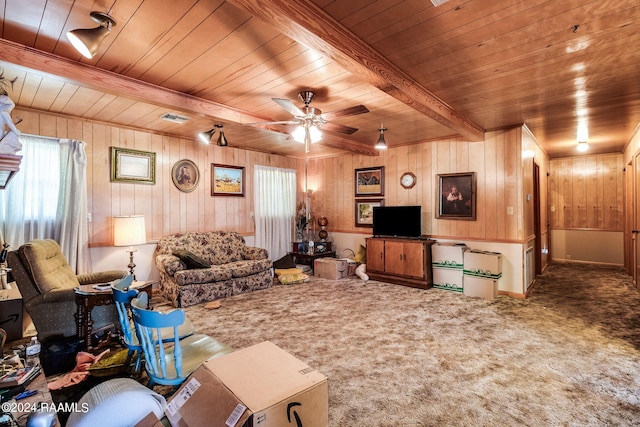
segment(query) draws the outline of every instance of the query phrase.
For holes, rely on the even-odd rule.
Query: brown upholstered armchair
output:
[[[45,341],[48,337],[59,336],[69,337],[76,335],[76,323],[75,318],[76,308],[74,288],[82,284],[104,283],[126,276],[127,271],[111,271],[81,275],[75,274],[56,241],[48,239],[46,240],[34,240],[23,245],[18,250],[9,252],[7,261],[26,308],[33,321],[40,341]],[[94,331],[108,324],[118,325],[117,311],[114,305],[96,307],[93,311]]]

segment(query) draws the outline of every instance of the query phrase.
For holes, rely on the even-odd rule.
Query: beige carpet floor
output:
[[[309,283],[289,286],[278,285],[268,289],[224,299],[218,310],[205,310],[203,304],[185,309],[198,330],[238,349],[268,339],[328,377],[330,426],[567,426],[640,425],[640,295],[622,269],[563,264],[550,266],[538,281],[529,299],[523,300],[502,296],[489,301],[437,289],[423,290],[373,281],[312,279]]]

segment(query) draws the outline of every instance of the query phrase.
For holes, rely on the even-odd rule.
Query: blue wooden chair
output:
[[[137,376],[141,371],[142,351],[142,347],[135,330],[130,312],[130,304],[132,299],[138,296],[138,290],[130,288],[133,283],[133,276],[127,275],[117,282],[113,282],[111,287],[118,314],[122,336],[125,345],[128,349],[127,365],[128,367],[135,353],[136,357],[133,371]],[[193,325],[188,319],[178,328],[178,332],[179,340],[193,334],[195,330]],[[162,332],[165,341],[173,339],[173,327]]]
[[[149,378],[148,387],[153,388],[155,384],[178,386],[206,360],[230,353],[233,349],[206,335],[200,334],[194,334],[181,340],[178,337],[178,329],[185,321],[185,312],[180,309],[175,309],[165,313],[147,309],[148,305],[148,295],[142,291],[137,297],[131,300],[131,309],[134,322],[143,351],[145,360],[145,368]],[[167,329],[173,329],[173,339],[170,338],[171,345],[166,346],[161,344],[167,337],[166,333]]]

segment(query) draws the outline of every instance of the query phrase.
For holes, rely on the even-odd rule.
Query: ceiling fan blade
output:
[[[361,105],[351,107],[347,108],[324,113],[321,115],[327,120],[333,120],[331,119],[347,116],[360,115],[358,114],[368,113],[369,111],[365,106]]]
[[[306,114],[291,102],[291,101],[287,99],[277,98],[273,98],[271,99],[291,114],[295,116],[303,116]]]
[[[359,129],[351,127],[332,123],[326,123],[322,125],[321,129],[337,133],[341,133],[350,135],[356,132]]]
[[[288,124],[292,125],[295,124],[299,124],[299,122],[292,120],[288,120],[290,121],[281,121],[263,122],[247,123],[247,125],[257,126],[264,125],[284,125]]]

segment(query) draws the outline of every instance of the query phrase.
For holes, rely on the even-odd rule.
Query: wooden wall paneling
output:
[[[485,238],[497,238],[497,232],[498,210],[503,210],[503,204],[498,202],[498,198],[497,183],[496,179],[497,175],[497,156],[496,138],[485,138],[484,145],[484,155],[483,159],[484,163],[483,167],[484,175],[483,189],[484,195],[484,210],[486,211],[484,215],[484,234]]]
[[[622,154],[616,154],[616,172],[618,192],[618,203],[616,204],[617,208],[618,218],[618,224],[617,229],[623,231],[625,226],[625,192],[624,194],[625,186],[624,168],[625,168],[624,158]]]
[[[433,152],[431,144],[421,144],[419,155],[420,161],[416,171],[417,181],[420,186],[418,189],[418,195],[420,202],[423,207],[422,212],[422,233],[428,235],[433,234],[433,229],[436,205],[434,204],[435,196],[434,188],[435,174],[432,158]]]
[[[385,181],[385,192],[384,190],[385,205],[393,206],[397,205],[406,204],[405,195],[400,192],[401,188],[398,182],[399,171],[405,167],[406,163],[407,146],[403,146],[393,150],[387,150],[387,159],[384,165]],[[397,165],[400,160],[402,162],[402,166]]]
[[[469,236],[478,239],[483,239],[486,237],[487,217],[491,217],[494,207],[490,205],[488,197],[487,186],[487,172],[485,168],[486,164],[485,161],[487,154],[487,149],[486,142],[472,142],[468,144],[469,150],[469,172],[476,172],[476,190],[475,194],[476,204],[476,221],[467,221],[469,228]]]
[[[505,131],[505,161],[502,178],[503,182],[503,187],[505,194],[505,209],[513,209],[513,214],[507,214],[505,217],[505,238],[508,240],[514,240],[518,238],[518,222],[517,217],[522,214],[519,210],[518,192],[518,168],[521,163],[520,152],[518,148],[517,142],[512,139],[509,131]]]
[[[467,141],[462,141],[458,140],[454,141],[456,156],[456,165],[454,171],[457,172],[471,172],[475,171],[471,168],[470,157],[470,143]],[[471,228],[471,221],[464,220],[455,221],[456,229],[452,230],[455,235],[466,236],[471,236],[470,232]],[[477,195],[477,188],[476,193]]]
[[[93,211],[92,215],[93,225],[93,236],[92,243],[97,244],[105,243],[113,244],[113,237],[112,228],[114,215],[119,214],[119,199],[118,184],[110,182],[111,170],[110,147],[117,143],[118,131],[103,124],[89,123],[85,128],[90,132],[89,137],[93,146],[91,162],[93,166],[93,185],[87,198],[93,200]]]
[[[599,228],[600,214],[599,204],[600,194],[599,181],[598,179],[601,174],[601,168],[599,158],[592,156],[587,156],[585,159],[585,180],[586,192],[585,196],[586,214],[586,227],[589,228],[595,229]]]
[[[506,223],[507,221],[507,196],[504,185],[504,172],[506,160],[506,136],[504,132],[491,132],[486,134],[486,138],[488,137],[494,139],[496,143],[496,187],[497,207],[496,238],[499,240],[505,240],[507,235]]]
[[[434,142],[435,152],[434,154],[436,167],[436,175],[454,172],[451,168],[450,153],[450,140],[446,140],[442,141]],[[451,235],[451,220],[441,219],[434,219],[434,234],[444,236]],[[435,198],[434,199],[436,214],[440,203],[441,194],[438,193],[439,181],[437,176],[435,176],[434,187]]]
[[[572,173],[573,177],[572,212],[573,216],[572,221],[574,227],[579,228],[586,228],[586,199],[585,166],[585,156],[573,158]]]
[[[606,182],[605,187],[607,190],[604,195],[605,197],[605,212],[608,212],[608,218],[606,214],[605,216],[608,220],[605,225],[606,229],[623,231],[622,220],[622,178],[621,173],[622,169],[618,164],[617,158],[620,155],[604,155],[603,159],[606,171]]]
[[[146,200],[149,206],[145,216],[145,220],[146,232],[148,241],[154,241],[160,239],[163,235],[163,197],[167,180],[171,181],[163,160],[163,136],[155,134],[150,134],[150,151],[156,152],[156,184],[150,187],[150,200]]]
[[[572,163],[570,159],[564,159],[561,164],[561,168],[562,178],[560,184],[559,193],[562,204],[562,228],[573,228],[571,211],[572,213],[572,201],[573,197],[572,192],[573,189],[572,184]]]

